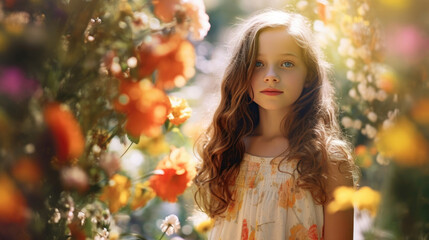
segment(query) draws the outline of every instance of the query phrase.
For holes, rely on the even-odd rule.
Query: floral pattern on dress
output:
[[[294,226],[290,229],[291,236],[290,234],[289,240],[319,240],[317,230],[317,226],[318,225],[314,224],[308,229],[306,229],[302,224],[298,224]]]
[[[297,199],[301,199],[303,197],[303,193],[302,192],[297,185],[293,177],[290,178],[290,179],[285,182],[283,182],[280,186],[278,194],[279,194],[279,200],[278,205],[283,208],[293,208]]]
[[[271,158],[256,157],[246,153],[240,167],[240,171],[231,189],[234,201],[230,203],[224,215],[216,217],[214,226],[209,235],[209,240],[231,239],[252,240],[283,240],[287,239],[310,240],[322,240],[323,232],[323,206],[316,204],[309,191],[297,187],[296,178],[296,162],[283,161],[280,166],[281,171],[278,170],[279,164]]]

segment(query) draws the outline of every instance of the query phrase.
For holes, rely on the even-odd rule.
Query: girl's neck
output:
[[[260,107],[259,112],[259,123],[255,130],[254,135],[257,136],[267,139],[271,139],[280,137],[282,138],[284,137],[281,126],[282,121],[285,116],[285,112],[283,111],[278,111],[262,109]]]

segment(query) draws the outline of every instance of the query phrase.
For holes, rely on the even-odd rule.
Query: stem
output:
[[[131,142],[127,149],[125,151],[120,157],[121,158],[125,155],[130,148],[132,146],[133,142]]]
[[[134,182],[138,182],[140,180],[144,179],[153,175],[160,175],[159,173],[155,173],[153,170],[152,172],[150,172],[138,178],[134,179]]]
[[[172,227],[171,223],[170,225],[169,223],[166,229],[158,240],[161,240],[164,236],[170,227]]]

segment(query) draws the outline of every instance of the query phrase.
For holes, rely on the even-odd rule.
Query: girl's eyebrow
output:
[[[281,53],[277,55],[280,56],[291,56],[299,58],[298,57],[296,54],[292,53]],[[258,54],[258,57],[263,57],[266,55],[264,54]]]

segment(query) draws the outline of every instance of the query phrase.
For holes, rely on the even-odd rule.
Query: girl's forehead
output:
[[[278,27],[276,28],[268,28],[261,31],[258,37],[258,55],[276,55],[289,54],[294,55],[297,57],[301,57],[301,49],[292,35],[288,33],[287,29],[284,27]]]

